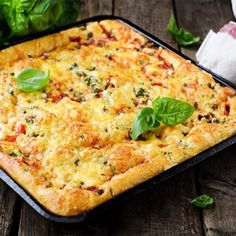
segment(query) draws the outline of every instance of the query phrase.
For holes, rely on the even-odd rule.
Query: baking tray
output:
[[[236,143],[236,135],[227,139],[210,148],[187,160],[144,182],[133,188],[98,206],[90,211],[86,213],[81,214],[77,216],[70,217],[66,217],[60,216],[53,214],[46,209],[4,171],[0,169],[0,178],[8,185],[17,193],[33,208],[41,215],[47,219],[55,222],[62,223],[76,223],[81,222],[89,218],[95,217],[103,212],[120,203],[125,200],[129,199],[135,195],[142,192],[147,190],[160,183],[187,169],[212,156],[222,150]],[[63,30],[78,26],[82,26],[89,22],[95,21],[99,21],[109,19],[117,20],[138,32],[147,38],[157,46],[160,46],[173,52],[177,54],[190,61],[201,69],[206,71],[211,74],[216,81],[225,86],[231,87],[236,90],[236,86],[226,81],[226,80],[203,67],[197,64],[189,58],[159,39],[127,20],[120,17],[103,15],[89,18],[72,24],[68,26],[59,28],[49,31],[46,33],[42,33],[27,37],[22,40],[18,41],[11,42],[9,46],[10,46],[26,41],[30,40]]]

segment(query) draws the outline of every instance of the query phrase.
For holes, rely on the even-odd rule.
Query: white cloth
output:
[[[231,0],[232,5],[232,9],[235,17],[236,19],[236,0]]]
[[[203,66],[209,69],[219,75],[235,84],[236,84],[236,39],[227,32],[220,32],[216,33],[211,30],[210,31],[203,42],[196,55],[197,61]],[[236,23],[230,22],[229,24],[236,24]]]

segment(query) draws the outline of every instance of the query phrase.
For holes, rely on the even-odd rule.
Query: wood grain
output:
[[[114,14],[125,18],[131,21],[147,31],[158,37],[162,40],[171,45],[177,48],[177,45],[166,29],[168,22],[170,16],[173,8],[171,0],[150,0],[146,1],[140,0],[132,0],[128,1],[124,0],[115,0],[114,10]]]
[[[1,211],[0,218],[0,234],[1,236],[5,236],[10,235],[13,231],[13,222],[14,212],[16,205],[16,199],[17,197],[15,193],[4,183],[0,180],[0,213]]]
[[[97,15],[111,15],[112,13],[112,0],[79,0],[81,7],[81,13],[79,19],[82,19]]]
[[[189,170],[164,183],[157,186],[146,192],[136,196],[133,199],[129,200],[113,210],[113,216],[109,220],[109,235],[131,235],[129,236],[138,235],[174,235],[172,236],[185,235],[187,236],[192,235],[201,235],[201,227],[199,219],[199,212],[191,206],[190,201],[196,193],[195,187],[195,179],[192,170]]]
[[[198,169],[199,175],[198,174],[200,191],[207,194],[211,195],[214,199],[215,203],[213,207],[208,209],[203,210],[202,214],[203,214],[204,231],[206,236],[221,235],[236,235],[236,147],[235,145],[228,149],[227,149],[216,155],[209,160],[201,164]]]
[[[215,206],[212,208],[203,210],[201,213],[203,216],[203,222],[204,232],[206,236],[221,235],[236,235],[236,144],[234,146],[216,155],[211,160],[203,162],[198,168],[198,173],[199,191],[213,196],[215,200]],[[231,6],[227,0],[194,0],[190,1],[180,0],[175,0],[175,5],[177,13],[177,17],[179,26],[190,30],[195,34],[200,36],[202,41],[211,28],[216,32],[226,23],[231,20],[233,20],[233,16]],[[197,47],[189,49],[182,48],[182,52],[194,59]]]
[[[114,235],[139,235],[201,235],[201,228],[200,217],[198,213],[189,203],[189,199],[196,195],[194,172],[193,169],[181,175],[181,177],[175,177],[173,180],[155,188],[147,194],[142,194],[141,196],[135,197],[133,201],[129,201],[125,204],[120,206],[118,210],[114,212],[115,220],[109,224],[115,226],[119,221],[119,227],[114,227],[115,230]],[[173,9],[172,1],[159,1],[151,0],[147,1],[137,0],[135,1],[115,0],[115,15],[119,15],[130,20],[174,47],[179,48],[173,40],[166,28],[169,18]]]
[[[43,236],[49,235],[50,227],[50,222],[45,219],[39,215],[38,214],[36,211],[25,202],[23,202],[23,206],[22,206],[20,222],[19,227],[18,236],[32,236],[45,235]]]

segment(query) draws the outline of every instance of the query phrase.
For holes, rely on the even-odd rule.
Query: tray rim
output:
[[[9,175],[4,170],[0,169],[0,179],[8,185],[38,213],[45,218],[54,222],[61,223],[78,223],[94,217],[128,199],[129,199],[139,193],[143,192],[168,179],[176,175],[197,164],[230,146],[236,143],[236,135],[235,135],[217,144],[181,163],[157,175],[134,187],[105,202],[85,213],[83,213],[77,216],[61,216],[51,213],[34,198]],[[6,47],[0,49],[0,50],[20,43],[55,33],[74,27],[79,27],[84,25],[89,22],[98,21],[109,19],[113,20],[117,20],[143,35],[156,45],[162,47],[175,53],[188,60],[202,70],[205,71],[213,76],[214,80],[225,86],[230,87],[236,90],[236,85],[235,85],[218,75],[204,67],[198,64],[193,60],[150,33],[128,20],[119,16],[109,15],[98,15],[78,21],[72,24],[55,29],[45,32],[26,37],[24,39],[15,41]]]

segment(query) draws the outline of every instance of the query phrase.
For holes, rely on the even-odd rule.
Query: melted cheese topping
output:
[[[96,190],[116,176],[126,172],[130,169],[146,162],[162,161],[167,169],[221,141],[235,133],[236,102],[234,91],[215,82],[212,77],[176,55],[164,49],[156,47],[141,35],[118,22],[107,20],[106,21],[90,23],[85,27],[80,27],[71,37],[67,45],[61,46],[37,56],[28,55],[17,61],[6,63],[0,69],[0,151],[22,165],[26,171],[36,171],[38,177],[42,179],[45,187],[60,190],[79,188],[89,191]],[[151,106],[152,102],[158,96],[167,96],[183,100],[193,105],[196,110],[190,119],[183,124],[172,127],[162,126],[155,131],[143,135],[142,140],[132,141],[130,135],[134,119],[139,110],[146,106]],[[42,90],[34,93],[25,93],[18,90],[15,79],[19,72],[26,67],[38,68],[45,71],[50,70],[51,75],[49,84]]]

